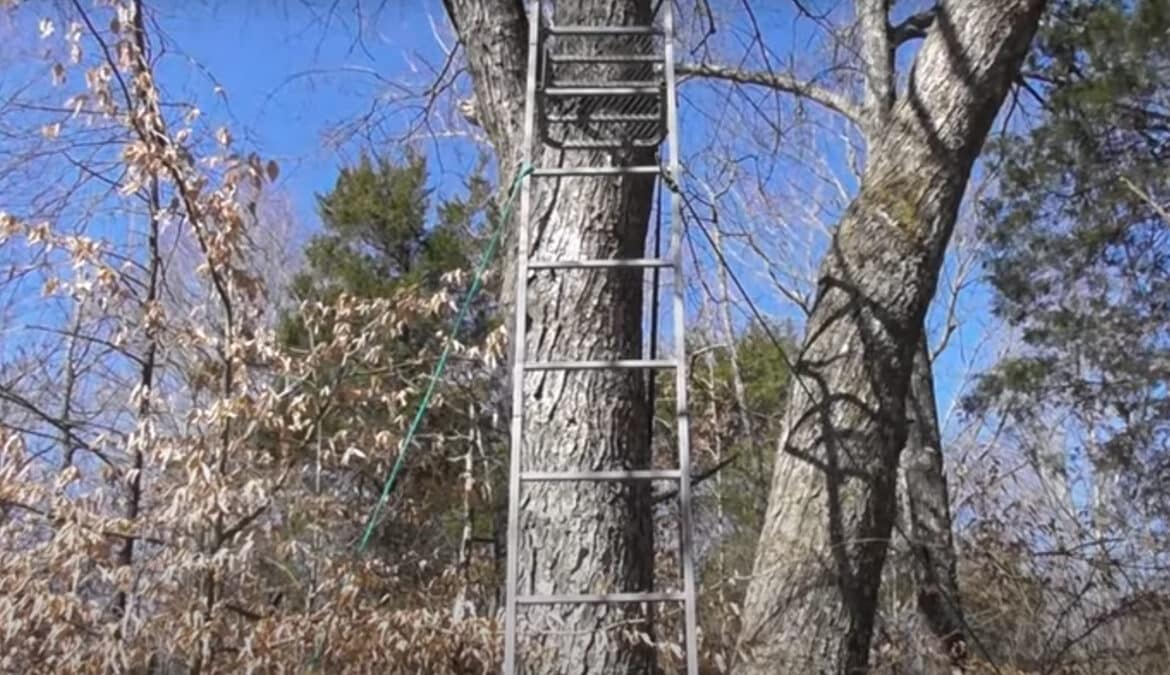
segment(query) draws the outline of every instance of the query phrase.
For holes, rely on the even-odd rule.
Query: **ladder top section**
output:
[[[640,175],[654,175],[662,172],[662,168],[657,165],[637,165],[633,166],[594,166],[534,168],[531,175],[535,177],[568,177],[591,176]]]
[[[623,259],[535,260],[529,260],[527,264],[529,269],[550,269],[554,270],[577,269],[614,269],[621,268],[654,269],[673,268],[673,261],[665,258],[629,258]]]
[[[549,25],[546,29],[551,35],[576,36],[612,36],[635,35],[664,35],[663,29],[654,26],[643,26],[639,25],[631,26],[576,25],[565,25],[561,26]]]
[[[543,92],[546,96],[567,97],[633,96],[652,96],[660,94],[664,85],[654,82],[649,82],[640,85],[629,82],[601,83],[591,86],[584,83],[574,82],[572,83],[564,83],[568,86],[552,86],[544,88]]]

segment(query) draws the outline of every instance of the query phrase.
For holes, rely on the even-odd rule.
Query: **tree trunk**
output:
[[[900,462],[906,496],[906,518],[904,522],[915,586],[919,622],[938,640],[933,649],[944,653],[953,665],[961,667],[966,663],[968,652],[967,625],[961,608],[957,576],[957,563],[951,527],[951,511],[943,457],[930,355],[924,339],[915,354],[908,401],[908,436]]]
[[[906,397],[924,315],[936,287],[938,271],[975,158],[1019,68],[1038,23],[1044,0],[945,0],[939,3],[936,20],[918,53],[906,92],[873,142],[859,195],[847,209],[819,271],[818,292],[796,369],[774,473],[768,510],[745,603],[739,673],[864,673],[867,669],[878,589],[895,512],[895,487],[899,456],[907,437]]]
[[[462,483],[461,506],[461,530],[456,563],[459,574],[459,585],[453,605],[452,618],[453,622],[460,622],[466,617],[475,615],[475,606],[468,598],[471,581],[472,546],[473,540],[473,522],[476,514],[473,505],[475,489],[475,456],[483,454],[479,409],[476,403],[472,402],[468,407],[468,417],[472,424],[466,450],[462,458],[463,470],[461,477]]]
[[[598,593],[649,589],[654,559],[649,485],[586,484],[528,484],[523,491],[520,587],[522,593]],[[645,432],[647,415],[644,376],[636,371],[535,372],[526,378],[523,468],[533,470],[645,468],[651,458]],[[642,344],[642,285],[640,272],[628,270],[533,271],[528,278],[527,359],[534,361],[639,358]],[[534,180],[529,255],[536,259],[642,257],[652,200],[652,176],[617,176]],[[496,148],[503,180],[511,180],[521,161],[527,21],[519,0],[446,0],[447,8],[462,42],[475,89],[478,118]],[[623,637],[624,632],[641,627],[631,606],[572,605],[521,608],[520,662],[525,673],[647,673],[653,669],[653,652]],[[556,3],[554,20],[561,24],[633,25],[650,22],[650,0],[562,0]],[[553,149],[538,142],[533,164],[545,167],[617,163],[608,152]],[[573,79],[635,79],[620,66],[592,66]],[[655,163],[651,150],[620,158],[625,164]],[[601,40],[579,43],[581,50],[607,50]],[[509,275],[514,274],[514,257],[504,262]]]

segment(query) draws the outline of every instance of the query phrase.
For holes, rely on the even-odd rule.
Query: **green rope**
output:
[[[472,282],[464,296],[443,350],[430,377],[428,385],[400,447],[398,456],[385,483],[379,499],[368,521],[358,548],[359,553],[365,550],[403,467],[411,443],[430,405],[431,399],[446,366],[454,341],[467,315],[471,302],[480,289],[485,271],[493,259],[504,230],[504,224],[509,220],[515,198],[524,180],[534,170],[531,165],[524,163],[513,180],[510,191],[488,245],[476,268]]]

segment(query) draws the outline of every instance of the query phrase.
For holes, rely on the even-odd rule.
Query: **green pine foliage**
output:
[[[443,199],[432,209],[434,190],[428,187],[427,161],[422,155],[410,153],[401,161],[363,154],[355,166],[342,169],[331,192],[316,197],[324,231],[311,238],[304,251],[305,269],[294,278],[292,289],[293,300],[329,302],[341,294],[371,299],[390,297],[394,291],[412,285],[426,290],[439,291],[443,275],[458,270],[470,271],[481,247],[481,240],[491,216],[489,183],[477,170],[467,182],[467,193],[460,197]],[[292,314],[282,323],[285,339],[294,345],[308,338]],[[482,332],[482,315],[473,319],[471,330]],[[490,286],[483,297],[494,295]]]
[[[1026,132],[1004,136],[992,149],[1002,172],[999,194],[984,203],[990,256],[988,266],[997,315],[1019,329],[1025,349],[990,373],[967,403],[973,411],[998,410],[1026,422],[1056,415],[1067,421],[1084,454],[1100,469],[1143,468],[1124,472],[1132,498],[1170,503],[1164,491],[1140,479],[1151,469],[1170,468],[1170,323],[1170,215],[1170,26],[1170,3],[1166,0],[1067,0],[1057,4],[1027,71],[1034,98],[1041,100]]]
[[[725,350],[717,356],[714,372],[714,383],[701,382],[708,376],[702,364],[696,364],[693,378],[701,404],[711,404],[704,398],[713,397],[722,409],[720,419],[727,423],[722,430],[725,456],[736,456],[736,461],[727,467],[721,491],[724,507],[744,538],[738,544],[747,556],[754,554],[755,537],[761,525],[771,479],[771,468],[780,429],[779,416],[784,407],[790,376],[785,356],[765,330],[754,324],[738,337],[736,346],[751,431],[750,437],[737,419],[731,362]],[[791,332],[773,328],[772,333],[783,337],[782,347],[790,351],[795,348]],[[704,413],[708,408],[696,408]]]
[[[423,301],[442,292],[457,301],[463,294],[488,238],[495,214],[492,187],[480,171],[473,172],[460,195],[440,198],[431,186],[426,158],[411,152],[400,159],[363,154],[356,164],[341,170],[331,191],[316,197],[323,228],[309,240],[303,251],[304,265],[291,284],[291,308],[280,320],[280,337],[293,352],[326,341],[330,327],[316,324],[312,334],[296,309],[303,303],[335,304],[343,296],[360,301],[395,300],[401,292]],[[394,496],[372,542],[373,548],[396,551],[395,558],[454,555],[460,529],[454,525],[462,499],[463,481],[452,468],[451,457],[462,453],[474,427],[485,427],[491,416],[490,375],[474,359],[451,361],[414,445]],[[392,354],[387,369],[367,374],[339,362],[334,373],[325,368],[314,387],[335,393],[336,400],[321,422],[327,433],[347,428],[401,433],[413,413],[455,317],[453,306],[429,320],[411,324],[379,346]],[[395,453],[369,450],[365,459],[351,462],[351,474],[332,476],[332,480],[352,484],[354,525],[362,525],[377,498]],[[498,285],[493,274],[473,305],[456,339],[466,347],[480,347],[498,320],[495,304]],[[388,403],[369,396],[347,396],[345,391],[370,389],[409,390],[416,394]],[[488,448],[496,452],[500,439],[491,436]],[[463,272],[458,280],[448,276],[453,272]],[[476,417],[468,416],[473,402]]]

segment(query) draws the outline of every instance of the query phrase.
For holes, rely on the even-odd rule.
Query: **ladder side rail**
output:
[[[687,675],[698,675],[696,584],[694,571],[691,468],[687,388],[688,384],[685,331],[683,275],[683,243],[681,219],[680,170],[680,151],[677,102],[677,84],[675,71],[673,2],[664,2],[663,30],[664,36],[664,74],[666,85],[667,138],[669,157],[669,181],[673,182],[671,189],[671,257],[674,263],[673,273],[673,329],[675,341],[676,409],[678,428],[678,446],[679,470],[683,478],[679,483],[680,535],[680,560],[683,572],[685,658]]]
[[[516,270],[514,302],[512,373],[512,394],[510,428],[510,455],[509,468],[505,619],[505,648],[504,675],[515,675],[517,671],[517,644],[518,636],[517,607],[519,576],[520,520],[519,516],[524,422],[524,390],[526,347],[527,286],[529,246],[528,237],[532,206],[532,173],[522,178],[520,211],[516,236]],[[522,156],[525,169],[532,164],[535,131],[537,63],[540,38],[539,33],[541,22],[541,0],[529,0],[528,54]]]

